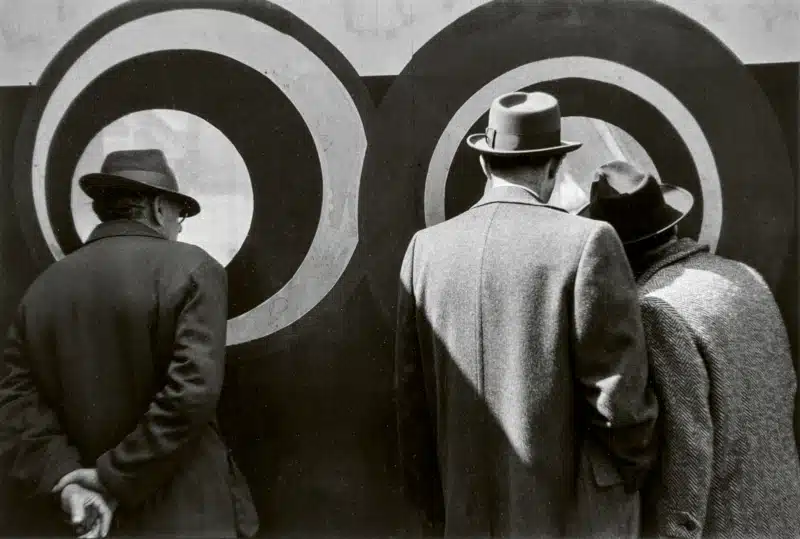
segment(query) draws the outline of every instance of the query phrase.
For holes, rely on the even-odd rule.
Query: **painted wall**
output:
[[[407,63],[413,54],[445,26],[489,0],[275,0],[274,4],[283,7],[310,25],[342,52],[358,73],[365,76],[396,75]],[[78,31],[112,8],[124,4],[126,0],[0,0],[0,85],[9,86],[35,84],[49,61]],[[800,61],[800,8],[795,0],[660,0],[662,4],[672,6],[709,29],[745,63],[756,64]]]
[[[490,100],[499,93],[523,88],[548,90],[558,96],[568,120],[565,135],[588,143],[567,162],[576,198],[593,168],[619,154],[642,163],[665,180],[691,189],[698,203],[681,230],[712,245],[719,253],[748,262],[764,274],[778,298],[796,345],[797,321],[797,179],[800,24],[796,2],[646,1],[349,0],[257,2],[240,0],[104,1],[0,0],[0,298],[0,324],[4,324],[30,281],[46,266],[79,246],[93,222],[85,201],[73,188],[77,175],[95,168],[111,148],[163,146],[185,186],[205,205],[201,216],[187,223],[186,240],[200,244],[226,264],[231,284],[227,386],[221,407],[222,425],[253,488],[266,536],[380,536],[401,534],[409,525],[395,467],[391,348],[397,271],[405,246],[413,231],[464,211],[480,194],[483,181],[474,156],[461,144],[467,134],[481,129]],[[7,522],[0,531],[16,537],[20,523]]]

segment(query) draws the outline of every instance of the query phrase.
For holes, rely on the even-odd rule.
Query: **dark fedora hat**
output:
[[[612,161],[597,169],[590,193],[590,202],[580,211],[578,215],[608,222],[614,227],[623,244],[630,244],[652,237],[673,227],[687,215],[693,206],[694,199],[691,193],[679,187],[660,183],[654,176],[644,173],[634,166],[624,161]]]
[[[467,145],[483,153],[497,155],[556,155],[571,152],[581,147],[582,143],[561,140],[561,117],[559,104],[556,98],[543,92],[514,92],[499,96],[493,101],[489,110],[488,124],[485,132],[470,135],[467,139]]]
[[[167,195],[184,206],[185,216],[190,217],[200,213],[200,206],[197,200],[179,191],[177,180],[162,151],[158,149],[141,149],[137,150],[122,150],[109,153],[102,164],[100,172],[87,174],[80,178],[79,185],[86,194],[93,199],[103,196],[107,193],[120,190]]]

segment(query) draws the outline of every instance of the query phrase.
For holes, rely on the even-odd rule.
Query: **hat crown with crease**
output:
[[[559,104],[556,98],[543,92],[513,92],[499,96],[493,101],[489,110],[488,124],[484,133],[473,134],[468,137],[467,142],[473,148],[483,153],[501,155],[534,154],[563,154],[581,147],[580,143],[561,140],[561,116]]]
[[[176,176],[170,167],[162,151],[158,149],[139,149],[135,150],[122,150],[111,152],[105,158],[99,173],[86,174],[80,179],[79,183],[84,192],[92,198],[101,197],[110,191],[123,190],[164,194],[169,196],[183,205],[187,216],[196,215],[200,210],[199,203],[193,198],[180,192]]]
[[[693,204],[693,196],[687,191],[679,187],[662,184],[652,175],[644,173],[634,166],[624,161],[613,161],[600,167],[595,173],[595,180],[591,185],[590,202],[579,214],[583,216],[608,222],[614,227],[623,243],[627,244],[643,240],[665,231],[675,225],[687,215]]]

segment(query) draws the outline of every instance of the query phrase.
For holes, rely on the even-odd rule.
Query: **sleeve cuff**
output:
[[[128,490],[124,477],[116,470],[111,461],[111,456],[109,452],[105,452],[99,457],[96,462],[97,473],[101,483],[111,495],[114,499],[123,504],[130,505],[132,501],[128,494]]]

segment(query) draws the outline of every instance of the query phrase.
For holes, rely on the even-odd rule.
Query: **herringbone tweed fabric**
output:
[[[749,266],[708,253],[708,249],[684,238],[667,249],[639,279],[642,313],[656,391],[659,398],[662,430],[661,457],[643,494],[643,523],[645,535],[681,537],[796,537],[800,535],[800,469],[793,425],[796,378],[785,328],[776,304],[764,280]]]

